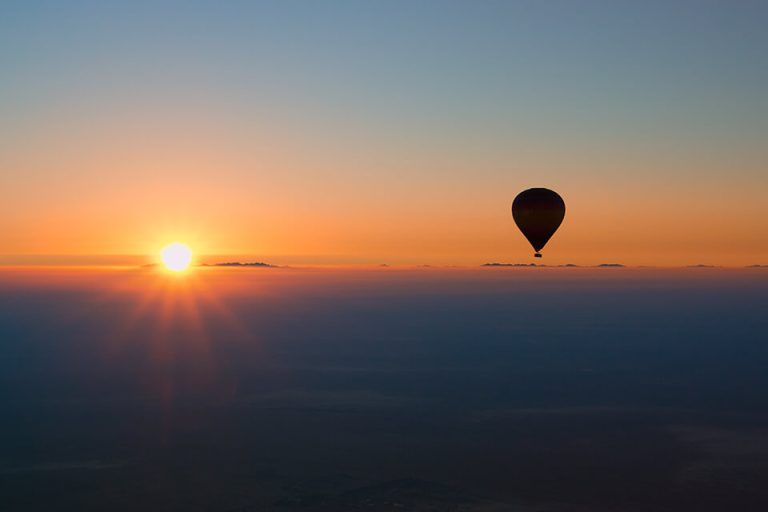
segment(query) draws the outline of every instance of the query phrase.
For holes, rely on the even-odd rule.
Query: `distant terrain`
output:
[[[187,283],[151,271],[45,269],[26,275],[0,269],[0,403],[0,509],[4,512],[77,511],[287,511],[607,512],[768,510],[768,413],[768,352],[765,348],[768,275],[760,269],[626,269],[618,273],[590,267],[567,273],[553,268],[527,269],[274,269],[269,272],[230,272],[212,267]]]

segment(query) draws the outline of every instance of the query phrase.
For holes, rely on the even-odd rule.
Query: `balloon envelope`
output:
[[[536,256],[541,257],[538,253],[545,245],[563,221],[565,213],[565,204],[562,198],[554,191],[544,188],[531,188],[520,193],[514,200],[512,206],[512,213],[515,223],[537,252]]]

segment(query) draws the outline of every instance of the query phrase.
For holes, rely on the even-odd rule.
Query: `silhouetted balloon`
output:
[[[512,204],[512,213],[515,223],[536,251],[535,257],[541,257],[540,251],[559,227],[565,217],[565,204],[562,198],[554,191],[544,188],[530,188],[517,195]]]

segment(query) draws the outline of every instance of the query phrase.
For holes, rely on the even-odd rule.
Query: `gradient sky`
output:
[[[199,253],[255,255],[280,262],[480,263],[486,261],[529,261],[533,252],[513,225],[508,206],[519,190],[542,185],[559,191],[569,207],[565,222],[543,253],[549,263],[712,264],[742,265],[768,262],[768,3],[759,1],[401,1],[141,2],[4,0],[0,5],[0,249],[7,262],[20,255],[87,254],[154,254],[166,241],[184,239]]]

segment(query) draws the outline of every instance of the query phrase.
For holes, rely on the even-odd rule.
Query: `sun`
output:
[[[175,242],[164,247],[161,251],[161,260],[168,270],[179,272],[186,270],[189,266],[192,260],[192,251],[186,244]]]

